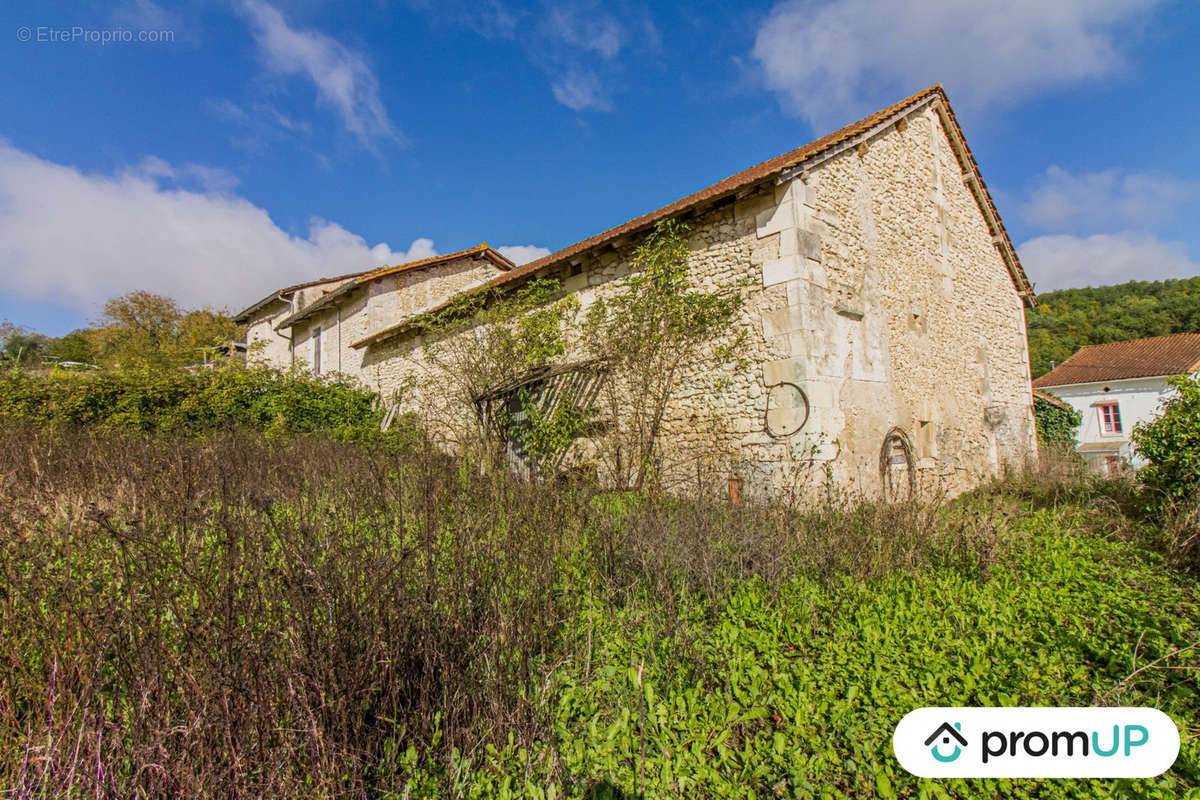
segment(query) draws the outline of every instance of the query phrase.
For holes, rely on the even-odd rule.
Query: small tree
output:
[[[97,356],[105,366],[136,367],[176,367],[202,359],[205,352],[216,355],[224,350],[229,341],[241,338],[244,329],[224,313],[207,309],[190,311],[183,309],[171,298],[144,291],[133,291],[105,302],[103,318],[96,323],[93,336]]]
[[[96,357],[94,344],[95,332],[88,329],[77,329],[60,337],[52,339],[46,345],[44,356],[57,362],[93,363]]]
[[[588,310],[584,326],[583,344],[595,357],[609,360],[611,377],[604,385],[603,392],[609,424],[602,456],[612,477],[621,486],[641,491],[658,467],[658,445],[666,412],[688,368],[715,367],[734,358],[745,334],[729,337],[742,297],[734,289],[712,292],[693,290],[688,283],[689,251],[685,237],[687,226],[673,220],[662,221],[637,249],[632,260],[635,271],[623,280],[623,292],[595,302]]]
[[[43,335],[5,321],[0,324],[0,364],[16,369],[36,366],[40,361],[48,339]]]
[[[1200,490],[1200,375],[1180,375],[1169,379],[1169,384],[1175,391],[1161,406],[1159,416],[1134,426],[1131,438],[1137,453],[1150,463],[1139,472],[1139,477],[1145,485],[1159,493],[1164,505],[1189,500]]]

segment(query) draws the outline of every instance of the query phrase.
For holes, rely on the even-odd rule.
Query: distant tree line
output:
[[[243,340],[244,330],[226,312],[210,309],[183,309],[171,298],[143,291],[133,291],[105,302],[102,316],[89,327],[77,329],[60,337],[50,337],[6,321],[0,322],[0,365],[21,368],[33,368],[65,363],[90,365],[109,368],[171,368],[219,357],[227,351],[230,342]]]
[[[1134,281],[1122,284],[1089,288],[1059,290],[1039,295],[1039,306],[1026,314],[1032,372],[1035,377],[1042,375],[1084,346],[1154,336],[1188,332],[1200,332],[1200,277],[1159,281]]]
[[[0,320],[0,364],[11,366],[34,366],[64,362],[77,362],[106,367],[174,367],[220,355],[229,342],[243,340],[245,332],[226,312],[209,309],[184,310],[172,299],[138,290],[107,301],[100,320],[55,339]],[[1116,285],[1041,293],[1038,308],[1026,312],[1032,373],[1039,377],[1086,345],[1183,332],[1200,332],[1200,277],[1159,281],[1135,281]]]

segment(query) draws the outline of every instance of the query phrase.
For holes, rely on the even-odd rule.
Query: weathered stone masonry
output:
[[[942,93],[937,89],[900,104],[831,147],[725,194],[680,210],[690,229],[690,275],[698,288],[747,284],[740,322],[749,333],[743,366],[730,365],[719,377],[696,370],[683,376],[662,433],[664,459],[682,480],[702,465],[711,475],[740,480],[750,496],[774,497],[830,479],[840,488],[874,494],[894,469],[923,486],[956,492],[1036,453],[1022,295],[1029,291],[993,210],[953,124]],[[397,333],[355,348],[353,375],[385,394],[403,385],[411,407],[438,410],[432,417],[472,423],[471,408],[456,409],[425,361],[421,339],[399,326]],[[584,307],[610,291],[626,273],[645,228],[609,238],[603,244],[539,262],[531,272],[559,274]],[[343,308],[342,319],[362,319],[363,338],[405,317],[371,313],[373,295],[362,309]],[[905,445],[884,448],[890,434]],[[576,452],[586,459],[587,441]]]

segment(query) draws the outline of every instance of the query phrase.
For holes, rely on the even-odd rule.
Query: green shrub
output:
[[[196,434],[232,428],[246,428],[274,434],[328,432],[340,438],[361,439],[372,431],[378,432],[381,413],[372,393],[345,380],[281,373],[265,369],[222,369],[197,372],[146,369],[79,373],[57,371],[41,374],[8,371],[0,376],[0,417],[26,421],[41,427],[82,426],[150,432]]]
[[[1136,424],[1131,435],[1137,453],[1150,463],[1140,471],[1139,476],[1145,485],[1157,494],[1161,505],[1173,505],[1190,500],[1200,488],[1200,376],[1179,376],[1169,378],[1169,384],[1176,392],[1162,404],[1160,412],[1154,419]]]

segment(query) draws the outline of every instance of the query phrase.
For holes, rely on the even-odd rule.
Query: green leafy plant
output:
[[[111,370],[83,373],[56,371],[40,374],[21,372],[0,373],[0,418],[30,422],[42,427],[91,426],[108,429],[202,435],[219,430],[242,428],[277,434],[325,432],[356,440],[378,434],[382,413],[373,394],[355,384],[334,378],[317,378],[304,373],[280,373],[265,369],[228,368],[189,372],[178,370]]]
[[[734,325],[742,299],[736,287],[715,291],[696,290],[689,283],[690,250],[686,238],[688,227],[672,219],[659,223],[633,255],[633,268],[616,294],[598,299],[587,311],[581,340],[595,358],[609,359],[612,377],[604,384],[605,413],[610,423],[602,452],[609,473],[618,487],[641,490],[658,471],[658,447],[664,418],[686,370],[711,370],[736,358],[744,331],[735,332]]]
[[[1157,416],[1134,426],[1131,437],[1136,452],[1150,463],[1139,471],[1139,479],[1156,494],[1160,505],[1192,500],[1200,489],[1200,375],[1182,375],[1172,377],[1167,381],[1174,393],[1162,403]]]
[[[1074,447],[1076,442],[1076,431],[1082,420],[1082,416],[1071,406],[1065,403],[1057,404],[1035,394],[1034,399],[1034,414],[1039,446],[1044,447],[1065,449]]]

